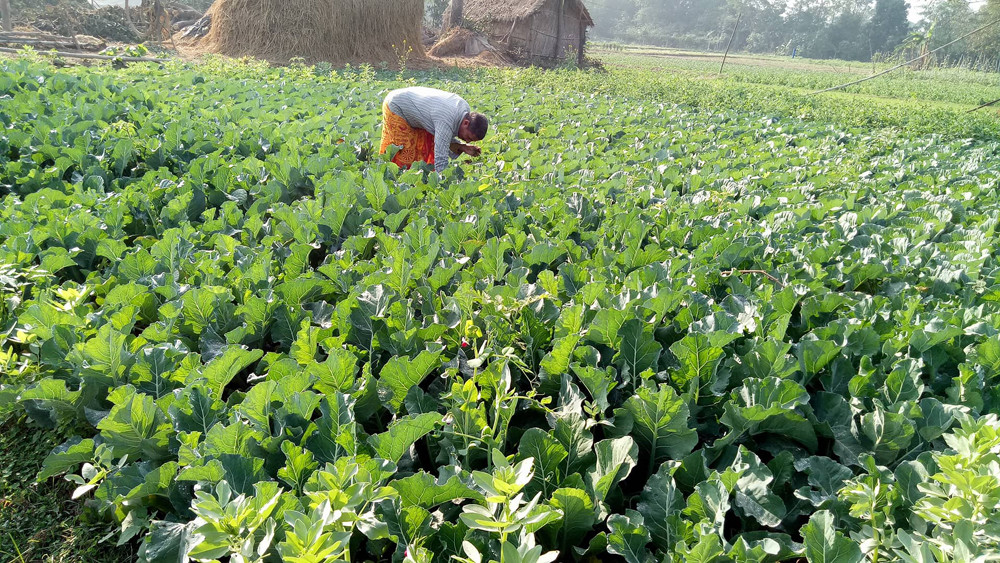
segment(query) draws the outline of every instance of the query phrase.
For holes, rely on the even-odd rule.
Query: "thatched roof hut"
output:
[[[206,15],[212,27],[201,41],[210,51],[232,56],[251,56],[272,61],[285,61],[299,56],[307,61],[356,62],[398,61],[411,48],[414,56],[423,57],[422,36],[423,0],[248,0],[216,0]]]
[[[524,59],[557,61],[576,56],[582,64],[587,29],[595,24],[582,0],[464,0],[464,18],[485,32],[494,44],[503,46],[511,55]]]

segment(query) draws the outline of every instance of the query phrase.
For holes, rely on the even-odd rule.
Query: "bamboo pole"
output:
[[[108,55],[66,52],[64,51],[43,51],[38,54],[53,55],[63,57],[85,59],[110,60],[119,60],[125,62],[153,62],[163,64],[170,60],[150,57],[119,57]],[[22,50],[7,48],[0,48],[0,53],[4,53],[21,54]]]
[[[810,96],[837,90],[864,82],[887,74],[893,71],[923,59],[934,53],[943,49],[968,37],[976,34],[988,28],[1000,23],[1000,18],[989,23],[929,52],[921,54],[920,56],[890,68],[884,71],[865,78],[829,88],[810,93]]]
[[[726,49],[720,68],[720,74],[722,74],[725,64],[737,31],[742,17],[742,12],[740,12],[737,19],[732,33]]]

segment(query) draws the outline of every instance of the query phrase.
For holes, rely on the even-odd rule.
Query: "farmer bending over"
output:
[[[421,87],[411,87],[392,91],[387,95],[383,104],[383,127],[380,154],[385,153],[390,144],[403,147],[393,158],[393,162],[402,168],[407,168],[417,161],[423,161],[433,165],[436,172],[440,173],[448,166],[449,159],[463,153],[476,157],[480,155],[481,148],[453,141],[456,137],[467,142],[481,141],[487,133],[488,121],[485,116],[472,112],[468,103],[458,95],[431,88]]]

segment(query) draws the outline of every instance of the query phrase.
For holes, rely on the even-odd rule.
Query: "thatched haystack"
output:
[[[483,52],[486,48],[478,38],[476,34],[464,28],[456,27],[447,31],[427,53],[434,57],[444,57],[475,56]]]
[[[472,22],[478,29],[482,29],[492,44],[518,59],[556,62],[569,58],[577,58],[582,65],[588,28],[594,26],[594,21],[582,0],[464,0],[463,16],[466,22]],[[455,6],[453,1],[448,8],[449,15]]]
[[[272,61],[285,61],[299,57],[308,61],[353,62],[397,62],[404,57],[424,57],[421,39],[423,0],[216,0],[206,16],[212,27],[202,40],[203,46],[210,51],[235,57],[250,56]]]

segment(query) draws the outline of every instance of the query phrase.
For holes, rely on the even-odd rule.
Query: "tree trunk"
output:
[[[464,24],[464,0],[452,0],[451,9],[449,16],[449,20],[447,28],[449,29],[453,27],[462,27]]]
[[[2,17],[3,29],[6,31],[13,31],[13,26],[11,14],[10,1],[8,0],[0,0],[0,14]]]
[[[565,0],[557,0],[558,6],[556,17],[556,34],[555,47],[553,57],[560,60],[562,57],[561,49],[560,49],[562,40],[563,30],[563,20],[565,8]]]

